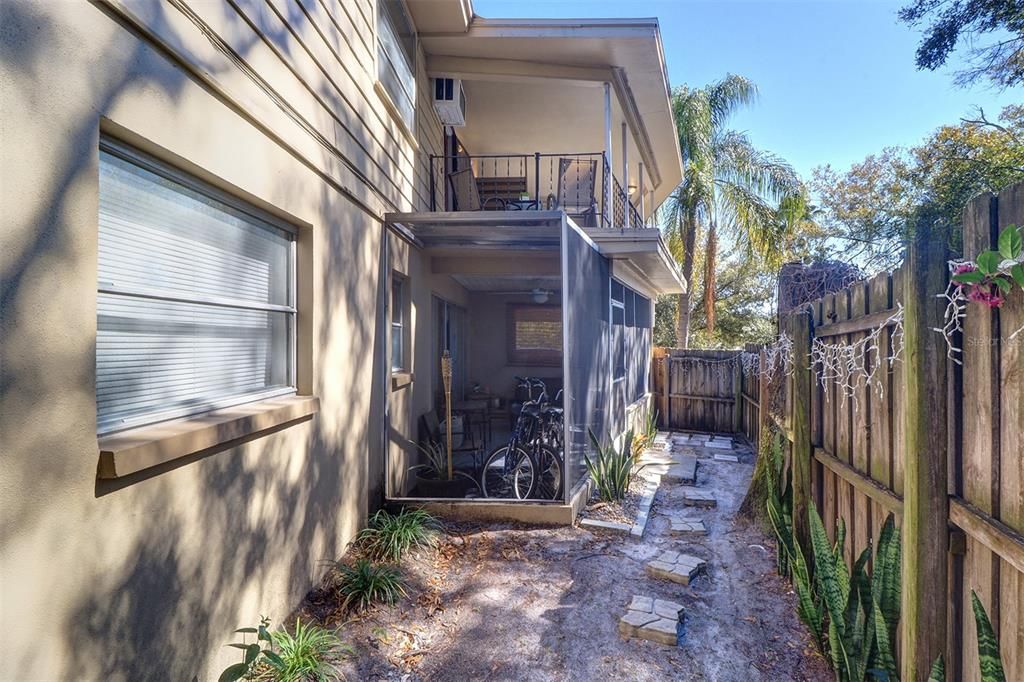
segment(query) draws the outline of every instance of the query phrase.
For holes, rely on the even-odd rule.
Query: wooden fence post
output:
[[[736,357],[733,374],[735,390],[734,417],[734,431],[738,433],[743,433],[743,379],[741,355],[743,351],[739,351]]]
[[[757,439],[756,445],[760,448],[761,439],[769,432],[770,424],[769,397],[768,389],[769,385],[767,369],[767,356],[763,347],[759,354],[758,399],[758,416]]]
[[[811,468],[813,455],[810,418],[812,382],[813,378],[810,363],[811,341],[811,318],[808,310],[791,311],[788,325],[793,344],[793,384],[791,425],[793,439],[792,448],[793,523],[795,537],[801,547],[810,548],[811,544],[809,531],[808,510],[811,500]]]
[[[920,225],[908,250],[904,299],[904,442],[905,472],[903,517],[902,614],[902,679],[907,681],[924,680],[934,660],[945,652],[947,627],[945,589],[947,584],[948,518],[947,478],[947,387],[946,354],[941,335],[933,330],[943,326],[942,301],[936,295],[945,289],[948,270],[946,264],[946,236]]]

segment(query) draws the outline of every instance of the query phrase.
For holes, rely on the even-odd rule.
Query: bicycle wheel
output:
[[[563,473],[561,458],[555,449],[542,443],[539,447],[539,452],[535,452],[535,459],[538,464],[537,479],[533,493],[534,497],[539,499],[554,500],[559,499],[562,493]]]
[[[481,487],[484,496],[494,498],[527,499],[533,491],[537,468],[531,456],[521,448],[516,448],[511,461],[505,462],[509,452],[509,445],[503,445],[492,451],[485,461],[481,478]]]

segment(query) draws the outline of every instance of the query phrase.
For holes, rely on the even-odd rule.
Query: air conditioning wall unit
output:
[[[434,78],[434,106],[443,125],[463,128],[466,124],[466,98],[461,79],[453,78]]]

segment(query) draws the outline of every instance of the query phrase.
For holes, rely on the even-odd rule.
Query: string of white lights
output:
[[[863,337],[851,343],[838,342],[829,343],[820,338],[814,339],[811,351],[811,361],[818,371],[818,382],[824,390],[830,383],[835,385],[842,404],[848,399],[853,400],[856,408],[858,387],[871,385],[878,369],[884,365],[892,366],[901,356],[903,349],[903,304],[897,303],[896,309],[888,318],[872,329]],[[883,333],[888,327],[893,327],[888,344],[883,347],[884,340]],[[881,395],[883,385],[879,382],[876,386]],[[824,393],[828,401],[828,391]]]

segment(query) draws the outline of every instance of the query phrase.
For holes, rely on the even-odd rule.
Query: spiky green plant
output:
[[[585,464],[589,474],[594,481],[601,500],[609,502],[619,501],[624,498],[634,477],[644,466],[637,466],[632,448],[634,433],[631,429],[625,434],[621,447],[617,449],[612,441],[603,446],[593,432],[587,430],[596,455],[592,458],[584,453]]]
[[[368,557],[372,560],[398,562],[406,552],[416,548],[435,546],[439,522],[423,509],[406,509],[401,510],[398,514],[392,514],[383,509],[376,512],[369,520],[368,527],[362,530],[357,537],[357,542]]]
[[[367,559],[358,559],[354,566],[339,565],[339,580],[338,589],[342,596],[342,607],[358,612],[364,610],[376,603],[392,604],[406,594],[400,572],[394,567],[374,564]]]
[[[975,618],[978,642],[979,665],[982,682],[1007,682],[1002,664],[999,649],[999,644],[984,606],[973,589],[971,592],[972,608]],[[941,654],[933,664],[929,675],[928,682],[946,682],[944,660]]]
[[[971,595],[972,605],[977,627],[979,662],[982,682],[1005,682],[1005,676],[1000,657],[999,644],[984,606],[973,589]]]
[[[887,679],[898,679],[894,654],[895,634],[899,619],[901,554],[899,533],[892,515],[888,516],[881,530],[872,575],[868,575],[866,568],[872,556],[872,547],[867,547],[861,552],[851,571],[847,569],[844,558],[846,534],[845,524],[839,519],[834,544],[829,541],[822,521],[813,505],[808,511],[815,572],[809,570],[802,548],[793,540],[790,519],[778,511],[778,494],[774,493],[769,496],[769,517],[780,540],[780,552],[786,551],[795,590],[798,596],[798,614],[812,632],[821,650],[827,651],[837,679],[841,682],[860,682],[868,674]],[[773,485],[776,469],[773,465],[771,476]]]
[[[288,681],[297,681],[324,682],[340,677],[331,660],[353,652],[352,648],[341,641],[336,633],[314,624],[307,625],[297,618],[293,633],[283,630],[271,632],[271,637],[278,650],[277,660],[271,662],[272,674],[275,680]]]

